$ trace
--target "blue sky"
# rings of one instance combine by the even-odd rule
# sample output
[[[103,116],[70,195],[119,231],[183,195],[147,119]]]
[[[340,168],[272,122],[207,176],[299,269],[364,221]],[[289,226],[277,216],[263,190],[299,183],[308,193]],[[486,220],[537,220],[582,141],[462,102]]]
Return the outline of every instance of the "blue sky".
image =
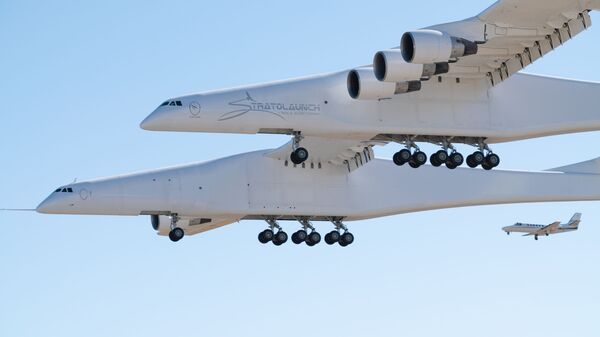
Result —
[[[332,335],[415,336],[599,336],[597,314],[600,309],[600,251],[598,247],[600,212],[596,201],[475,207],[408,214],[348,224],[357,238],[352,247],[261,246],[255,237],[265,224],[249,220],[174,243],[152,232],[148,217],[51,216],[25,212],[0,214],[0,336],[149,336]],[[147,1],[50,2],[0,1],[0,142],[1,146],[0,207],[33,208],[56,186],[73,181],[183,163],[213,159],[245,151],[280,146],[288,137],[276,136],[145,132],[138,127],[139,122],[166,98],[199,91],[344,69],[370,62],[375,51],[397,44],[403,31],[475,15],[490,4],[479,1],[442,1],[412,2],[375,0],[327,2],[308,0],[296,2],[268,1],[221,1],[217,2]],[[501,169],[545,169],[600,156],[598,132],[495,145],[494,150],[502,156]],[[599,81],[600,28],[595,27],[530,67],[527,72]],[[568,219],[576,210],[584,213],[580,232],[533,240],[504,234],[499,228],[517,221],[546,223]],[[376,149],[378,156],[390,158],[397,145]],[[317,225],[323,234],[330,228],[324,224]],[[284,224],[290,234],[297,224]]]

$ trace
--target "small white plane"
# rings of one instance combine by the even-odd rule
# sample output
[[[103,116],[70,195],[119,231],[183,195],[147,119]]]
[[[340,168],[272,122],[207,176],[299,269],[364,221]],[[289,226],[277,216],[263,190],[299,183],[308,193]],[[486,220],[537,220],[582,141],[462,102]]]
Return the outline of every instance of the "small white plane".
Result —
[[[512,232],[516,232],[527,233],[523,236],[534,236],[535,240],[538,240],[538,236],[543,235],[548,236],[551,234],[555,234],[574,231],[578,229],[579,224],[581,221],[581,213],[575,213],[568,223],[562,225],[559,220],[548,225],[532,224],[526,223],[522,223],[518,222],[511,226],[507,226],[502,228],[502,230],[509,234]]]
[[[354,240],[345,223],[403,213],[464,206],[527,202],[600,200],[600,158],[541,172],[496,170],[501,158],[491,150],[490,144],[561,134],[600,130],[600,114],[598,110],[599,83],[521,74],[520,71],[591,27],[590,11],[600,9],[600,0],[500,0],[479,14],[460,21],[440,24],[399,34],[400,47],[379,51],[370,65],[332,73],[269,83],[213,91],[167,99],[140,123],[142,129],[160,131],[204,132],[290,135],[290,141],[276,148],[240,154],[208,162],[75,183],[59,187],[37,207],[39,213],[150,216],[153,229],[173,241],[245,219],[265,220],[268,226],[258,237],[261,243],[284,244],[288,238],[278,221],[299,221],[299,229],[290,237],[294,243],[314,246],[322,239],[311,221],[331,221],[331,231],[324,238],[327,244],[350,245]],[[391,160],[375,159],[374,146],[396,143],[402,146]],[[432,143],[440,147],[428,157],[416,143]],[[458,145],[475,151],[463,158]]]

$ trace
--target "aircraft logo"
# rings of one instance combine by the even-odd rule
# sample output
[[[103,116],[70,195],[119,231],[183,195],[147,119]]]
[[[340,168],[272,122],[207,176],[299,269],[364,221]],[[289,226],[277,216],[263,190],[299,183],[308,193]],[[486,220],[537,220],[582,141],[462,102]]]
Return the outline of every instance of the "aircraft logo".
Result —
[[[227,112],[220,116],[219,121],[227,120],[242,116],[249,112],[263,112],[268,113],[281,119],[285,120],[284,115],[301,115],[320,114],[320,105],[316,104],[306,104],[302,103],[292,104],[284,103],[258,102],[246,91],[246,97],[241,99],[229,102],[228,105],[235,107],[237,109]]]

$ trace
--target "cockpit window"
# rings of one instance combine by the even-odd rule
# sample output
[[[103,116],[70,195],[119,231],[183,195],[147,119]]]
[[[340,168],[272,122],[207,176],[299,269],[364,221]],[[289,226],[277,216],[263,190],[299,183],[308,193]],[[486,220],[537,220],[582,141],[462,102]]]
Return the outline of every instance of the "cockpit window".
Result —
[[[54,191],[56,192],[60,192],[61,190],[61,188],[59,188]]]
[[[67,192],[70,193],[74,192],[73,191],[73,189],[71,188],[67,188]]]
[[[67,193],[73,193],[73,189],[71,188],[59,188],[54,191],[56,194],[56,192]]]
[[[160,106],[182,106],[182,101],[178,100],[174,101],[167,101],[161,104]]]

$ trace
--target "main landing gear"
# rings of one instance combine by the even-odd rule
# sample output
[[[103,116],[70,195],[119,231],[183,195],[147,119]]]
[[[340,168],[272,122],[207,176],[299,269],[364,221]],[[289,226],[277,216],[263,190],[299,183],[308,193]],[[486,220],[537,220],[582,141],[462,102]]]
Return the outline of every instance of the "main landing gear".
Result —
[[[302,226],[302,228],[292,234],[291,239],[293,243],[298,245],[304,243],[308,246],[312,247],[321,242],[321,236],[312,225],[307,218],[302,218],[298,220]],[[331,220],[336,228],[325,235],[325,241],[328,245],[332,245],[336,243],[343,247],[350,245],[354,242],[354,236],[350,233],[345,225],[339,220]],[[281,245],[287,241],[287,235],[281,228],[274,219],[266,219],[270,227],[259,233],[258,238],[259,242],[265,244],[270,241],[277,246]],[[277,228],[277,232],[273,231]],[[343,229],[343,233],[339,232]]]
[[[293,137],[294,135],[292,147],[293,151],[290,155],[290,159],[292,163],[297,165],[302,163],[306,161],[308,158],[308,152],[305,148],[301,147],[300,146],[300,141],[302,140],[303,136],[301,136],[300,132],[294,132]]]
[[[433,167],[438,167],[444,165],[449,169],[455,169],[464,163],[465,159],[461,153],[457,151],[448,138],[441,141],[437,141],[437,144],[441,144],[442,148],[429,156],[429,161]],[[396,165],[401,166],[407,163],[413,168],[417,168],[423,165],[427,162],[427,155],[421,151],[412,139],[408,138],[400,142],[404,144],[405,148],[395,153],[393,157],[393,161]],[[478,150],[466,157],[466,161],[467,165],[472,168],[479,166],[486,170],[490,170],[498,166],[500,162],[500,157],[492,152],[484,141],[480,140],[474,146],[478,147]]]
[[[170,240],[173,242],[177,242],[183,238],[185,234],[183,229],[179,227],[177,227],[177,223],[179,220],[179,216],[176,214],[172,214],[171,217],[170,231],[168,235]]]
[[[499,156],[493,153],[485,142],[481,141],[476,145],[479,149],[467,157],[467,165],[472,168],[475,168],[480,165],[485,170],[490,170],[496,167],[500,164],[500,160]]]
[[[407,140],[405,144],[406,148],[403,149],[394,154],[393,160],[396,165],[401,166],[407,163],[413,168],[417,168],[423,165],[427,162],[427,155],[419,149],[419,148],[412,140]],[[414,152],[410,153],[413,148]]]

